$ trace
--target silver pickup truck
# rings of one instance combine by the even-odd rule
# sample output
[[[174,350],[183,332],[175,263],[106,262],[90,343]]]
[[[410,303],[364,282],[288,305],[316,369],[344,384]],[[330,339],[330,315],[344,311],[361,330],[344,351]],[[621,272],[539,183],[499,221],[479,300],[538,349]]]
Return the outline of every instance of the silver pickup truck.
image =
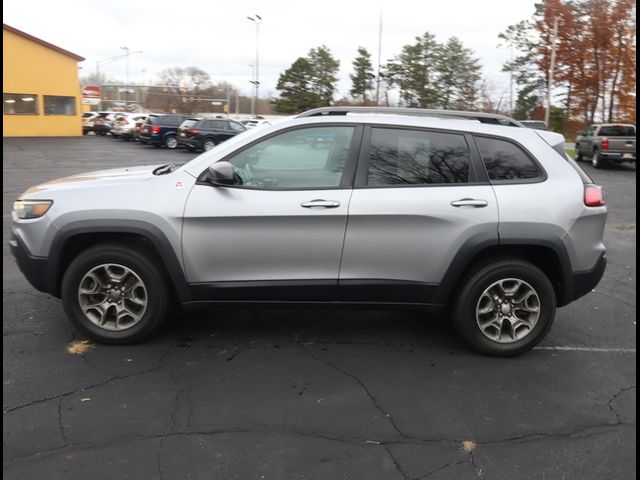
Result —
[[[576,160],[580,161],[587,157],[591,157],[594,168],[602,168],[609,162],[636,162],[636,129],[635,125],[627,124],[598,124],[585,131],[579,132],[576,141],[575,149],[576,153]]]

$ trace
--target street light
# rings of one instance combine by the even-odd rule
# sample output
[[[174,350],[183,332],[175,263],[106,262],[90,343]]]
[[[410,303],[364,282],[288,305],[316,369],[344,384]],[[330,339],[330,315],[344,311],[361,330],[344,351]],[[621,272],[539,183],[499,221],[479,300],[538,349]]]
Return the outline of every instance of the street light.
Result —
[[[256,29],[256,50],[255,71],[255,75],[254,80],[249,83],[255,84],[255,89],[254,100],[252,108],[252,114],[253,116],[257,115],[258,106],[259,86],[260,82],[259,81],[259,28],[262,22],[262,18],[257,14],[252,17],[249,16],[246,18],[255,23]]]

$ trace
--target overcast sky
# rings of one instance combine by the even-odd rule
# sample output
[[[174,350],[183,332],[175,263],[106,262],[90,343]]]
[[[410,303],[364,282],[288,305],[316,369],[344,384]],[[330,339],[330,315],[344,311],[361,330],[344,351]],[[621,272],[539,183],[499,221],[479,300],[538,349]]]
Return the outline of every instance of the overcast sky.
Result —
[[[148,0],[84,0],[3,0],[3,22],[84,57],[81,74],[95,72],[97,61],[123,54],[121,47],[144,52],[130,56],[130,82],[155,79],[161,70],[171,67],[197,66],[208,72],[214,80],[227,80],[246,94],[250,93],[251,65],[255,63],[256,46],[255,25],[245,17],[257,14],[264,18],[260,30],[260,70],[261,96],[274,93],[279,74],[300,56],[305,56],[311,48],[325,44],[340,61],[339,96],[347,95],[350,84],[351,63],[359,45],[368,48],[377,63],[379,16],[383,10],[382,63],[399,53],[403,45],[413,42],[415,36],[430,31],[441,42],[452,36],[458,36],[466,46],[473,49],[483,66],[483,74],[494,87],[494,94],[500,97],[508,90],[508,76],[501,72],[502,63],[509,58],[509,50],[499,47],[497,35],[509,25],[532,16],[535,0],[321,0],[317,1],[199,0],[182,1]],[[122,59],[101,67],[101,72],[125,81],[126,61]]]

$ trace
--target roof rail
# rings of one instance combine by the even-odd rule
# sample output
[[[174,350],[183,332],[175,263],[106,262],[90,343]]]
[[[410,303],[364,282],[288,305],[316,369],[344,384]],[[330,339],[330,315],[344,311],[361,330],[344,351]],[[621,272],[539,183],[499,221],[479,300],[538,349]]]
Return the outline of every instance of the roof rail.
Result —
[[[377,107],[379,106],[367,107],[358,106],[354,107],[326,107],[318,108],[306,111],[296,116],[296,118],[301,118],[319,116],[344,116],[350,113],[365,114],[369,113],[399,115],[458,118],[478,120],[481,123],[507,126],[524,127],[519,122],[505,115],[480,112],[412,108],[396,107]]]

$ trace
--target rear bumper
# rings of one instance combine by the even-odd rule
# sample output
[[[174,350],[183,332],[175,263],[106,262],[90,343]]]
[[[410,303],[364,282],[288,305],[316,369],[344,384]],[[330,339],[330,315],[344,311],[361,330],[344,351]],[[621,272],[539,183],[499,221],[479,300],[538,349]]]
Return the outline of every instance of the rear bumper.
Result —
[[[574,272],[572,277],[573,283],[573,289],[572,300],[575,300],[585,295],[595,288],[600,281],[605,271],[607,262],[606,253],[603,252],[593,268],[587,271],[581,272]]]
[[[630,154],[631,153],[614,152],[600,151],[599,153],[603,159],[611,161],[622,162],[626,161],[631,162],[636,162],[636,153]]]
[[[10,250],[15,259],[20,270],[31,285],[39,291],[49,293],[47,287],[47,268],[48,258],[44,257],[38,257],[31,255],[26,246],[20,241],[19,237],[12,232],[9,242]]]
[[[139,141],[140,141],[147,144],[154,145],[162,145],[163,141],[162,137],[159,135],[148,135],[142,134],[138,136]]]

